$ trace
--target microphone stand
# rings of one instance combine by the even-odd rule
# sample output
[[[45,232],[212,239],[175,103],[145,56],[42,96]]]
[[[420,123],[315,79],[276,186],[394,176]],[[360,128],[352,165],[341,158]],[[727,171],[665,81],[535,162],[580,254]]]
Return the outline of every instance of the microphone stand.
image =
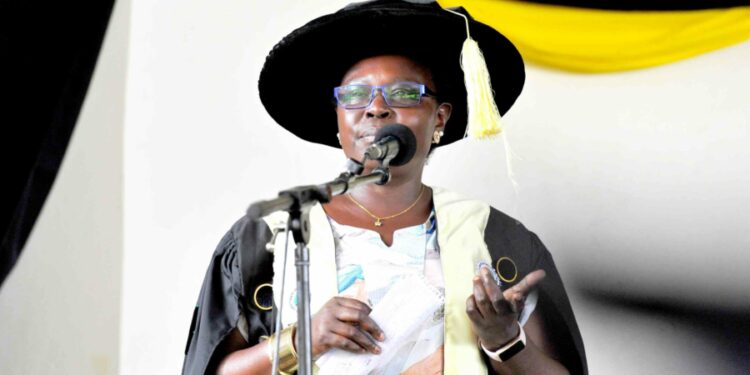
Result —
[[[388,167],[389,159],[382,160],[380,166],[367,175],[361,176],[367,157],[361,163],[351,158],[347,165],[347,170],[339,175],[336,179],[322,184],[301,186],[279,192],[278,198],[256,202],[249,206],[246,213],[247,217],[252,220],[257,220],[276,211],[283,210],[289,212],[288,230],[291,230],[296,244],[295,257],[298,302],[297,339],[298,366],[297,375],[312,375],[312,349],[309,274],[309,250],[307,246],[310,236],[309,210],[317,202],[328,203],[333,196],[342,195],[352,188],[373,183],[383,185],[391,179]]]

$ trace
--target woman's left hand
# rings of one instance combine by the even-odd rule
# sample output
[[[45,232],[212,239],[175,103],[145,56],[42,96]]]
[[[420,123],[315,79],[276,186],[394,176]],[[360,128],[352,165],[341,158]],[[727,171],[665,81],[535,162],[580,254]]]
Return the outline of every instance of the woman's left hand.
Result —
[[[515,338],[519,335],[518,316],[523,308],[525,299],[534,288],[547,274],[542,270],[536,270],[530,273],[514,286],[503,292],[497,284],[486,268],[482,267],[479,275],[473,278],[473,294],[468,297],[466,311],[472,323],[474,332],[479,338],[481,343],[489,350],[500,348]]]

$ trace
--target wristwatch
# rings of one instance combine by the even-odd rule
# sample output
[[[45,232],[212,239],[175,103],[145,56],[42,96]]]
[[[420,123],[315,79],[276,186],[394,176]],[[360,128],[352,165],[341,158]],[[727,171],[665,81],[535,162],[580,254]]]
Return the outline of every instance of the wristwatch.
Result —
[[[519,321],[519,336],[504,346],[494,351],[488,350],[484,345],[480,343],[483,350],[490,359],[500,362],[504,362],[510,360],[514,356],[525,348],[526,344],[526,336],[523,328]]]

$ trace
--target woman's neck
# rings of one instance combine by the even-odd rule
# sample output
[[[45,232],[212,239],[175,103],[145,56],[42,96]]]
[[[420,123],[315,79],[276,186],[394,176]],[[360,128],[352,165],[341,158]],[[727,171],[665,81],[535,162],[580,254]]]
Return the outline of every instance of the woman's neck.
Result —
[[[387,185],[377,185],[373,184],[360,187],[349,192],[352,198],[365,207],[372,213],[378,216],[387,216],[398,212],[410,206],[419,198],[423,189],[423,185],[420,179],[416,179],[408,181],[400,181],[394,178]]]
[[[372,185],[362,186],[349,192],[349,197],[337,196],[329,203],[323,206],[326,213],[338,223],[373,230],[379,233],[386,245],[390,246],[393,239],[393,232],[398,229],[424,223],[427,219],[432,208],[432,193],[431,189],[423,185],[420,178],[403,179],[396,175],[387,185]]]

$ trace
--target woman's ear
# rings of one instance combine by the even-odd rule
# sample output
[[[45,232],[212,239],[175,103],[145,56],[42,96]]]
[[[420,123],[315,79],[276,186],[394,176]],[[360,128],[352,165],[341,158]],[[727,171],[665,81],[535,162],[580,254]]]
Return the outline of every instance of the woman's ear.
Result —
[[[437,109],[437,122],[435,130],[438,131],[443,131],[451,115],[452,111],[452,104],[448,103],[440,103]]]

